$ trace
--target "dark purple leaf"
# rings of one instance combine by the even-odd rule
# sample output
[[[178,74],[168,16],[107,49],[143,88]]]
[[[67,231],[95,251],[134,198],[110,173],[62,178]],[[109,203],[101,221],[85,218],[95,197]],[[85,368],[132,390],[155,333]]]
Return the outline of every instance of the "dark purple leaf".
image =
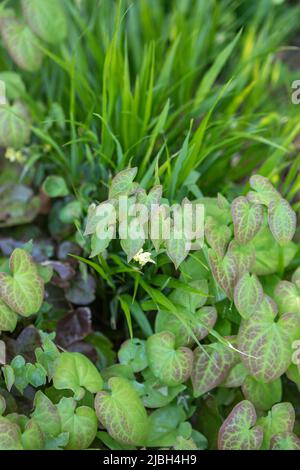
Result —
[[[95,280],[90,274],[85,278],[82,277],[81,274],[77,274],[76,278],[72,282],[70,287],[66,291],[66,298],[72,303],[76,305],[87,305],[91,303],[95,300],[95,291],[96,285]]]
[[[91,310],[87,307],[82,307],[77,309],[73,312],[65,316],[60,320],[58,322],[56,330],[56,341],[62,348],[67,348],[74,343],[79,341],[83,339],[92,332],[91,321]]]

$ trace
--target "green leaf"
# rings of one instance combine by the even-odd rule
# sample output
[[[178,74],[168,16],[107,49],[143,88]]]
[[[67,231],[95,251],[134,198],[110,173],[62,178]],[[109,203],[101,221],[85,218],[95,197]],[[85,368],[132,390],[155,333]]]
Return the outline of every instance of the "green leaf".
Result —
[[[6,408],[6,403],[5,399],[1,394],[0,396],[0,415],[1,417],[4,413]]]
[[[0,296],[11,309],[23,316],[26,317],[38,312],[43,301],[44,291],[44,284],[38,273],[36,266],[33,261],[31,256],[24,250],[16,248],[13,252],[10,258],[10,269],[12,273],[12,276],[5,273],[0,273]]]
[[[149,418],[149,431],[147,443],[147,447],[166,447],[175,445],[177,438],[180,434],[180,426],[185,423],[186,415],[182,406],[176,404],[172,404],[154,411]]]
[[[255,250],[252,243],[245,245],[240,245],[234,240],[232,240],[229,245],[228,249],[228,253],[232,258],[236,266],[237,274],[237,280],[246,272],[251,272],[255,262]]]
[[[255,426],[256,422],[256,414],[255,409],[251,402],[244,400],[236,405],[223,423],[219,431],[218,442],[218,446],[219,450],[257,450],[260,448],[263,438],[263,430],[261,426]]]
[[[295,435],[296,434],[290,433],[280,433],[272,438],[270,448],[270,450],[300,450],[300,438]]]
[[[210,216],[207,216],[205,224],[205,236],[208,243],[212,249],[216,252],[219,257],[223,257],[225,254],[227,246],[231,238],[232,234],[231,229],[227,226],[219,223],[218,220]]]
[[[208,297],[208,284],[206,280],[196,280],[188,282],[189,287],[199,291],[199,293],[192,292],[182,289],[178,286],[178,288],[174,289],[170,296],[170,300],[176,304],[182,305],[183,307],[192,312],[194,312],[199,308],[203,306],[206,302]]]
[[[185,347],[175,348],[175,337],[173,333],[165,331],[153,335],[148,338],[146,347],[149,365],[152,372],[160,381],[160,382],[169,386],[174,386],[183,383],[190,377],[193,361],[193,355],[191,350]]]
[[[256,409],[263,410],[268,410],[275,404],[281,401],[282,395],[282,388],[281,379],[279,378],[272,382],[266,383],[259,381],[249,375],[245,380],[242,385],[242,390],[244,395],[246,399],[252,402]]]
[[[279,199],[270,203],[268,211],[268,221],[270,229],[276,241],[281,245],[285,245],[293,239],[296,229],[296,215],[287,201],[283,199]]]
[[[59,390],[64,389],[71,389],[74,393],[74,397],[78,399],[82,398],[84,394],[84,388],[90,392],[95,393],[101,390],[103,386],[103,381],[99,372],[92,362],[87,357],[80,353],[76,352],[63,352],[59,357],[53,378],[54,387]]]
[[[22,444],[25,450],[43,450],[45,443],[44,433],[36,420],[32,419],[26,423],[24,431],[22,434],[21,439]]]
[[[275,380],[281,376],[287,369],[291,361],[292,350],[291,346],[292,340],[291,335],[294,330],[296,334],[299,330],[299,316],[293,313],[284,315],[275,323],[276,307],[273,301],[266,296],[255,313],[247,320],[243,320],[240,327],[238,335],[238,349],[242,352],[241,359],[254,378],[266,382],[270,382]]]
[[[195,397],[198,397],[220,385],[225,379],[229,371],[236,361],[236,356],[234,352],[220,343],[213,343],[201,347],[197,347],[194,352],[194,360],[192,374],[191,378]]]
[[[109,198],[113,198],[117,196],[124,195],[128,194],[130,191],[132,187],[133,181],[137,173],[138,168],[134,167],[136,168],[129,168],[122,171],[117,174],[113,179],[111,183],[109,194]]]
[[[163,310],[158,312],[155,323],[155,331],[158,333],[164,331],[170,331],[175,335],[176,341],[176,347],[183,346],[189,346],[194,343],[194,339],[191,335],[189,329],[181,322],[177,316],[169,312]],[[217,312],[215,308],[211,306],[205,306],[196,311],[192,318],[187,317],[186,320],[195,336],[199,341],[206,337],[214,326],[217,320]]]
[[[232,297],[234,284],[237,276],[237,268],[235,263],[234,258],[229,252],[223,257],[225,258],[221,258],[210,248],[208,252],[210,266],[215,280],[217,283],[223,290],[230,299]]]
[[[23,448],[21,442],[21,433],[20,429],[18,425],[11,422],[6,418],[0,416],[0,450],[22,450]]]
[[[231,208],[233,222],[234,224],[234,235],[236,240],[239,244],[244,245],[251,241],[262,225],[264,217],[264,212],[262,206],[257,204],[251,205],[246,197],[241,196],[233,200]]]
[[[95,408],[97,416],[101,423],[107,430],[110,435],[118,442],[125,444],[142,446],[146,444],[149,425],[147,413],[137,393],[129,381],[121,377],[114,377],[108,380],[108,385],[112,393],[104,392],[97,393],[95,400]]]
[[[242,317],[246,319],[250,317],[256,310],[262,301],[264,294],[263,289],[256,275],[252,275],[246,272],[239,280],[236,285],[234,289],[234,299],[235,305]]]
[[[63,397],[57,406],[62,425],[62,432],[69,432],[69,440],[67,445],[65,448],[69,450],[76,450],[87,449],[92,443],[96,436],[98,426],[98,422],[96,414],[94,410],[87,406],[81,406],[76,408],[77,403],[74,399]]]
[[[64,40],[67,34],[67,20],[61,0],[45,0],[42,2],[39,0],[22,0],[22,9],[24,17],[33,32],[44,41],[54,45]]]
[[[250,179],[250,186],[256,191],[254,192],[250,191],[247,196],[250,201],[255,204],[262,204],[268,207],[272,201],[275,201],[281,198],[281,196],[266,177],[259,175],[253,175]]]
[[[139,339],[133,338],[133,339],[125,341],[121,346],[118,352],[118,358],[121,364],[129,365],[132,369],[134,373],[140,372],[147,367],[148,363],[146,352],[146,342]]]
[[[11,147],[15,149],[18,149],[22,147],[28,142],[30,135],[31,131],[30,122],[30,117],[27,109],[25,105],[20,102],[17,102],[12,105],[4,105],[0,106],[0,145],[3,147]]]
[[[61,431],[61,422],[60,417],[58,411],[56,407],[46,395],[41,391],[37,391],[34,400],[34,410],[32,414],[31,413],[31,418],[38,424],[42,431],[46,436],[54,437],[58,435]]]
[[[249,373],[243,363],[238,363],[231,368],[225,380],[222,384],[223,387],[234,388],[241,387]]]
[[[32,72],[37,71],[40,67],[42,63],[42,54],[40,49],[38,40],[26,24],[13,17],[0,18],[0,32],[4,43],[10,55],[16,64],[21,68],[27,71]]]
[[[287,281],[280,281],[277,285],[274,292],[274,298],[279,308],[280,313],[291,312],[300,313],[300,290],[298,286],[291,282]]]
[[[1,298],[0,299],[0,331],[6,331],[13,332],[16,327],[17,322],[18,318],[17,314],[5,304]]]
[[[178,269],[179,265],[184,261],[188,254],[190,250],[190,243],[184,236],[184,234],[177,233],[176,230],[171,230],[170,237],[165,242],[167,254],[174,264],[176,269]]]
[[[60,176],[56,175],[49,175],[51,176],[47,176],[47,177],[43,183],[42,188],[46,195],[52,198],[68,196],[69,192],[67,185],[64,178]]]
[[[20,75],[14,72],[8,71],[4,71],[0,72],[0,80],[1,80],[5,83],[6,95],[9,100],[13,100],[13,101],[21,98],[26,94],[26,90],[25,85]]]
[[[295,417],[295,412],[293,407],[291,403],[279,403],[273,406],[271,410],[266,417],[262,417],[258,420],[258,424],[263,428],[264,436],[262,446],[262,450],[266,450],[270,448],[270,445],[272,437],[281,433],[292,433],[294,427]]]

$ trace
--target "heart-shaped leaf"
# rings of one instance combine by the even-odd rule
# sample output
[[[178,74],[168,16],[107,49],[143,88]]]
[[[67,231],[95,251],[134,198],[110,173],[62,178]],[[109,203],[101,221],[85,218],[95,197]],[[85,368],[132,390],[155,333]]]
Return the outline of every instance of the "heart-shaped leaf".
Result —
[[[192,337],[189,329],[183,324],[178,317],[167,311],[159,311],[156,317],[155,328],[156,332],[169,331],[175,335],[176,339],[176,347],[183,346],[188,346],[194,343],[194,337]],[[217,320],[217,312],[215,308],[211,306],[204,306],[195,312],[192,318],[192,322],[189,315],[186,320],[187,324],[190,324],[190,327],[196,337],[199,341],[208,335],[210,330],[213,328]]]
[[[266,383],[259,381],[249,375],[245,380],[242,385],[242,390],[244,395],[246,399],[252,402],[256,409],[263,410],[268,410],[275,404],[281,401],[282,393],[282,386],[281,379],[279,378],[272,382]]]
[[[281,245],[285,245],[293,239],[296,229],[296,215],[290,205],[287,201],[283,199],[279,199],[270,203],[268,211],[268,220],[270,229],[276,241]]]
[[[23,224],[31,222],[38,214],[41,204],[39,197],[35,197],[32,190],[25,186],[13,184],[6,184],[0,187],[0,228]]]
[[[223,257],[225,253],[228,244],[230,240],[232,235],[232,231],[229,227],[225,225],[221,225],[217,220],[210,216],[208,216],[205,223],[205,236],[207,241],[210,246],[218,255],[218,256]]]
[[[149,425],[147,414],[142,402],[137,393],[131,384],[127,379],[120,377],[109,378],[108,385],[112,393],[104,392],[97,393],[95,400],[95,408],[97,416],[101,423],[107,430],[110,435],[119,442],[131,445],[146,445]]]
[[[260,448],[263,438],[263,429],[259,426],[255,426],[256,422],[256,414],[255,409],[251,402],[244,400],[236,405],[231,412],[222,425],[219,431],[218,442],[218,446],[219,450],[257,450]]]
[[[255,262],[255,250],[252,243],[245,245],[239,245],[234,239],[229,243],[228,252],[233,259],[236,266],[237,274],[237,279],[239,279],[243,274],[247,272],[251,272]]]
[[[191,244],[185,237],[184,234],[176,233],[176,230],[171,230],[170,237],[166,241],[166,246],[167,254],[174,264],[176,269],[177,269],[187,256],[190,250]]]
[[[71,450],[76,450],[87,449],[96,437],[98,422],[96,414],[94,410],[87,406],[81,406],[76,408],[77,403],[74,399],[63,397],[57,406],[62,425],[62,432],[69,432],[69,440],[67,446],[64,448]]]
[[[300,450],[300,438],[298,437],[293,433],[281,433],[272,437],[270,446],[270,450]]]
[[[279,308],[280,313],[291,312],[300,313],[300,288],[292,282],[286,281],[280,281],[277,285],[274,292],[274,297],[277,304]]]
[[[129,168],[122,171],[117,174],[113,179],[111,183],[109,194],[109,198],[113,198],[120,195],[124,195],[129,193],[132,187],[133,181],[137,173],[137,167],[133,167],[135,168]]]
[[[64,389],[71,389],[74,393],[74,397],[78,399],[82,398],[84,394],[84,388],[90,392],[95,393],[101,390],[103,386],[103,381],[99,372],[92,362],[87,357],[80,353],[76,352],[68,353],[70,352],[63,352],[59,357],[53,378],[54,387],[59,390]]]
[[[33,261],[31,256],[24,250],[16,248],[13,252],[10,258],[10,268],[12,275],[5,273],[0,273],[0,296],[5,303],[13,310],[23,316],[27,317],[38,312],[43,301],[44,291],[44,284],[38,273],[37,268]]]
[[[237,242],[242,245],[246,244],[251,241],[262,225],[264,216],[263,206],[257,204],[251,205],[246,197],[241,196],[233,200],[231,208],[234,227],[234,235]]]
[[[34,403],[35,408],[31,416],[33,420],[37,423],[45,435],[54,437],[58,435],[61,431],[61,424],[60,417],[58,411],[56,407],[46,395],[40,391],[38,391],[35,396]]]
[[[257,308],[260,304],[263,299],[264,294],[261,284],[256,275],[252,275],[246,272],[239,280],[236,285],[234,289],[234,299],[235,305],[237,309],[243,318],[248,319],[255,312]]]
[[[16,102],[12,105],[4,105],[0,106],[0,145],[3,147],[11,147],[15,149],[18,149],[22,147],[28,142],[30,135],[31,131],[31,127],[30,118],[27,108],[20,102]]]
[[[238,337],[238,349],[242,352],[241,359],[254,378],[266,382],[270,382],[275,380],[281,376],[287,369],[291,361],[292,350],[291,346],[292,342],[291,333],[299,330],[299,317],[295,314],[285,314],[275,323],[276,308],[271,300],[265,296],[258,309],[248,320],[243,320],[240,327]]]
[[[36,420],[32,419],[26,423],[24,431],[22,434],[21,439],[22,444],[25,450],[42,450],[45,445],[45,436],[41,428]]]
[[[234,388],[241,387],[249,373],[243,363],[238,363],[233,366],[230,370],[225,380],[222,385],[222,386],[230,388]]]
[[[23,447],[21,443],[21,432],[19,426],[16,424],[11,422],[6,418],[0,416],[0,450],[22,450]]]
[[[229,253],[226,254],[223,259],[218,256],[211,248],[208,252],[210,266],[213,274],[214,278],[218,284],[224,291],[229,298],[233,297],[232,296],[234,284],[237,276],[237,268],[233,256]]]
[[[146,347],[149,366],[153,374],[164,384],[170,386],[174,386],[185,382],[189,377],[191,373],[193,361],[193,353],[189,348],[183,347],[176,349],[175,344],[175,335],[170,332],[164,331],[153,335],[148,338]]]
[[[199,291],[199,294],[178,288],[179,289],[174,289],[170,296],[170,300],[175,304],[181,305],[185,308],[191,312],[194,312],[205,304],[208,296],[208,284],[206,280],[194,280],[189,282],[189,286]]]
[[[250,186],[256,191],[254,192],[250,191],[247,196],[250,201],[255,204],[262,204],[268,206],[271,202],[281,198],[281,197],[277,190],[273,186],[269,180],[265,177],[260,175],[253,175],[250,179]]]
[[[55,44],[63,41],[67,34],[67,22],[61,0],[45,0],[42,2],[39,0],[22,0],[22,8],[25,19],[33,32],[44,41],[51,44]]]
[[[7,331],[11,332],[15,329],[17,322],[17,318],[18,320],[17,314],[4,303],[0,297],[0,331]]]
[[[129,365],[135,373],[141,371],[147,367],[148,363],[146,352],[146,342],[135,338],[125,341],[122,345],[118,353],[118,358],[121,364]]]
[[[56,175],[49,175],[45,180],[43,183],[42,188],[46,195],[50,197],[50,198],[63,197],[68,195],[69,191],[66,183],[64,178],[60,176]]]
[[[8,50],[10,55],[16,64],[21,68],[27,71],[32,72],[36,71],[40,68],[42,61],[42,54],[39,45],[38,40],[27,25],[14,17],[5,17],[0,20],[0,32],[3,39],[4,43]]]
[[[211,343],[213,344],[206,345],[201,348],[197,347],[194,352],[194,363],[191,377],[194,391],[194,396],[196,397],[200,396],[216,387],[223,382],[226,377],[228,372],[237,360],[235,353],[221,343]]]
[[[258,423],[263,429],[264,435],[262,446],[262,450],[266,450],[270,448],[271,438],[281,433],[292,433],[293,431],[295,419],[295,412],[293,407],[291,403],[286,402],[284,403],[279,403],[273,406],[271,410],[266,417],[259,418]]]

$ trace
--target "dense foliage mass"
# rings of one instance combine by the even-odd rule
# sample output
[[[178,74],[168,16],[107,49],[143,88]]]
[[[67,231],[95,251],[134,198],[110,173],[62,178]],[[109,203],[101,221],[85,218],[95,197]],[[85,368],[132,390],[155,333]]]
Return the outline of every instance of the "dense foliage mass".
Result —
[[[297,77],[293,51],[283,46],[297,42],[300,8],[292,2],[269,0],[241,1],[164,0],[123,1],[7,0],[0,4],[0,85],[6,99],[0,106],[0,450],[95,449],[126,450],[144,448],[207,450],[300,450],[299,392],[300,388],[300,255],[297,216],[299,209],[299,122],[296,105],[291,104],[291,84]],[[163,226],[175,227],[174,204],[203,208],[201,239],[167,237]],[[117,238],[111,226],[114,212],[119,236],[124,218],[124,200],[129,210],[137,203],[148,209],[154,204],[159,215],[158,236],[152,236],[153,221],[147,212],[137,238]],[[129,213],[130,224],[138,225],[136,214]]]

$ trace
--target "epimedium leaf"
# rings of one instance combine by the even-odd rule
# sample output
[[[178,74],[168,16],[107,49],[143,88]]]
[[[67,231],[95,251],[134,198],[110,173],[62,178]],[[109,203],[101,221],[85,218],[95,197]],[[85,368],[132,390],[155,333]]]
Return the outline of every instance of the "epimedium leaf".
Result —
[[[61,430],[61,422],[59,414],[57,408],[51,401],[43,392],[39,390],[36,393],[34,400],[34,410],[32,414],[31,413],[31,418],[38,424],[42,431],[46,436],[55,437],[60,434]]]
[[[4,147],[10,147],[14,149],[18,149],[24,146],[28,141],[30,137],[31,130],[30,117],[27,107],[23,103],[19,102],[15,102],[14,104],[10,105],[9,104],[0,106],[0,145]]]
[[[23,448],[21,441],[21,431],[18,425],[9,421],[9,419],[0,416],[0,450],[22,450]]]
[[[279,199],[270,203],[268,210],[268,221],[270,229],[276,241],[281,245],[285,245],[293,239],[296,229],[296,215],[290,205],[287,201],[283,199]]]
[[[270,450],[300,450],[300,438],[293,433],[280,433],[272,437],[271,441]]]
[[[146,348],[149,366],[153,374],[164,384],[171,386],[176,386],[186,381],[190,376],[192,370],[193,358],[193,353],[189,348],[181,347],[176,349],[175,344],[175,336],[172,332],[164,331],[153,335],[148,338]]]
[[[26,93],[26,88],[21,76],[15,72],[9,71],[3,71],[1,72],[0,73],[0,80],[1,80],[5,83],[5,87],[7,98],[10,100],[16,100],[22,98]]]
[[[155,329],[157,333],[164,331],[170,331],[175,335],[176,341],[176,347],[183,346],[189,346],[194,343],[194,339],[191,335],[189,329],[180,321],[178,317],[167,311],[158,311],[155,323]],[[196,311],[193,316],[193,320],[190,325],[190,327],[196,337],[199,341],[206,337],[214,326],[217,320],[217,312],[214,306],[204,306]],[[189,318],[187,318],[187,322],[189,323]]]
[[[139,372],[146,368],[148,365],[146,350],[146,342],[137,338],[133,338],[124,342],[121,346],[118,352],[118,358],[121,364],[129,365],[135,373]]]
[[[234,388],[241,387],[249,373],[244,364],[240,362],[240,363],[234,365],[230,370],[225,380],[222,384],[223,387],[232,388]]]
[[[27,317],[38,312],[43,302],[44,290],[44,285],[42,280],[38,274],[37,268],[33,261],[32,257],[24,250],[16,248],[13,252],[10,258],[10,270],[12,275],[5,273],[0,273],[0,296],[11,309],[23,316]]]
[[[122,171],[117,174],[112,180],[110,187],[109,194],[109,198],[113,198],[120,195],[127,194],[129,193],[132,187],[133,181],[137,173],[137,167],[133,167],[135,168],[129,168]]]
[[[95,398],[95,408],[97,416],[101,423],[107,430],[110,435],[118,442],[125,444],[142,446],[146,444],[149,426],[148,416],[140,398],[130,382],[126,379],[122,377],[113,377],[107,382],[112,393],[104,392],[98,392]]]
[[[240,327],[238,335],[238,350],[241,351],[241,359],[254,378],[266,382],[270,382],[280,377],[287,369],[291,361],[292,350],[291,346],[292,340],[291,335],[293,331],[299,331],[299,317],[295,314],[285,314],[275,323],[275,318],[277,313],[276,306],[272,300],[265,296],[258,309],[248,320],[243,320]]]
[[[13,332],[16,327],[18,318],[17,314],[7,305],[6,305],[4,301],[0,298],[0,331],[6,331]]]
[[[69,191],[66,183],[64,178],[62,176],[56,175],[49,175],[44,181],[42,187],[42,188],[46,195],[50,197],[50,198],[63,197],[68,195]]]
[[[35,219],[40,209],[41,205],[40,198],[34,196],[33,191],[29,188],[23,185],[9,183],[2,186],[0,186],[0,228],[13,226],[28,223]]]
[[[221,225],[217,220],[210,216],[207,216],[205,224],[205,236],[207,241],[210,246],[218,255],[218,256],[223,257],[225,253],[228,244],[232,236],[232,232],[230,228],[225,225]]]
[[[62,431],[69,433],[69,441],[65,448],[69,450],[76,450],[87,449],[96,437],[98,422],[96,414],[94,410],[87,406],[80,406],[76,408],[77,403],[74,399],[63,397],[60,401],[57,406],[62,425]]]
[[[256,275],[252,275],[246,272],[238,281],[234,289],[234,299],[235,305],[237,309],[243,318],[248,318],[255,312],[257,308],[260,304],[263,299],[264,294],[262,286],[259,280]]]
[[[190,250],[191,244],[184,236],[184,234],[177,233],[176,230],[171,230],[170,237],[165,241],[166,249],[168,255],[174,264],[176,269],[178,268],[188,255]]]
[[[40,0],[22,0],[22,10],[25,19],[32,31],[41,39],[51,44],[55,44],[63,41],[67,34],[67,22],[65,13],[62,4],[61,0],[45,0],[41,3]]]
[[[223,290],[230,299],[232,297],[234,284],[237,276],[237,268],[235,263],[234,258],[229,252],[221,259],[212,249],[209,249],[208,254],[210,266],[215,280],[217,283]]]
[[[236,405],[223,423],[219,431],[218,442],[218,450],[258,450],[262,444],[263,436],[263,430],[261,426],[256,425],[256,412],[254,406],[250,401],[244,400]]]
[[[25,428],[22,434],[21,439],[22,444],[25,450],[43,450],[45,443],[45,437],[43,432],[37,421],[32,419],[26,423]]]
[[[256,192],[251,191],[247,194],[247,198],[254,204],[262,204],[268,206],[273,201],[277,200],[281,198],[281,196],[271,183],[267,178],[261,175],[254,175],[250,177],[250,185]]]
[[[41,67],[43,55],[39,47],[39,41],[27,25],[16,18],[11,16],[5,17],[0,19],[0,32],[5,45],[11,57],[18,66],[26,71],[33,72],[37,71]]]
[[[203,306],[206,302],[208,297],[208,282],[204,279],[202,280],[193,280],[189,282],[189,286],[199,291],[199,293],[189,292],[185,290],[178,288],[173,290],[169,297],[171,301],[177,304],[181,305],[192,312],[194,312],[199,308]]]
[[[295,411],[291,403],[287,402],[283,402],[274,405],[270,411],[268,412],[267,416],[259,418],[258,423],[263,429],[264,435],[261,449],[265,450],[269,449],[272,437],[281,433],[292,433],[293,431],[295,420]]]
[[[66,389],[71,389],[74,393],[75,398],[79,399],[83,397],[85,389],[92,393],[95,393],[101,390],[103,386],[103,381],[99,372],[92,362],[87,357],[80,353],[76,352],[68,353],[70,352],[64,352],[60,354],[53,377],[53,383],[55,388],[59,390]]]
[[[280,377],[274,381],[266,383],[261,381],[259,381],[249,375],[244,381],[242,385],[242,391],[246,399],[250,401],[254,405],[256,409],[261,410],[268,410],[275,404],[281,401],[282,395],[282,385]]]
[[[201,347],[197,347],[194,352],[194,357],[193,368],[191,377],[194,391],[194,396],[198,397],[218,386],[224,381],[229,371],[233,366],[237,360],[236,355],[231,349],[220,343],[213,343]]]
[[[255,262],[255,250],[251,242],[245,245],[240,245],[233,239],[228,246],[228,252],[233,259],[236,266],[237,274],[237,280],[246,272],[251,272]]]
[[[262,206],[257,204],[251,205],[246,197],[241,196],[233,200],[231,207],[232,217],[234,225],[234,235],[236,240],[239,244],[244,245],[251,241],[262,225],[264,217],[264,212]]]
[[[291,282],[283,280],[278,283],[275,289],[274,294],[274,298],[278,306],[280,313],[289,312],[293,312],[300,313],[300,288],[295,284]]]

